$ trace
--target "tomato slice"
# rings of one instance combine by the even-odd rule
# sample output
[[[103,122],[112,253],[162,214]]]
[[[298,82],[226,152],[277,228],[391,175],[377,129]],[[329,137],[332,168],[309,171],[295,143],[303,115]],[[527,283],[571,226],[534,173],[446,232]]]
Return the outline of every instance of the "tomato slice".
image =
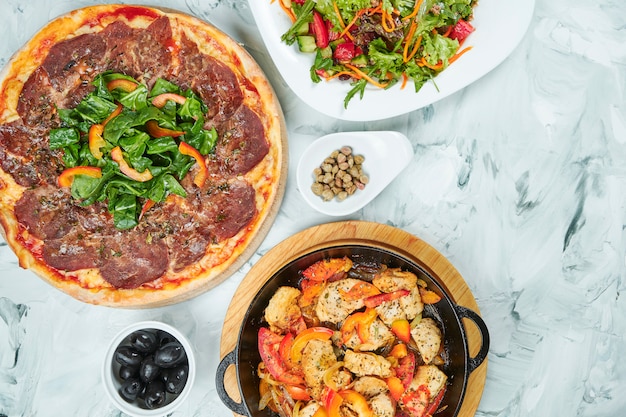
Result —
[[[454,26],[449,34],[449,38],[456,39],[461,44],[475,29],[470,23],[462,19],[460,19]]]
[[[275,333],[266,328],[263,327],[259,329],[258,336],[258,348],[261,358],[270,374],[278,381],[293,385],[305,385],[304,379],[300,376],[289,372],[286,367],[280,356],[279,351],[280,344],[283,338],[282,336]]]
[[[327,47],[329,43],[329,32],[327,27],[320,13],[315,10],[314,9],[313,14],[312,31],[315,37],[316,41],[316,46],[321,49]]]
[[[400,378],[405,389],[407,389],[411,383],[415,374],[416,362],[415,354],[411,351],[409,351],[405,357],[399,359],[399,364],[395,371],[397,377]]]

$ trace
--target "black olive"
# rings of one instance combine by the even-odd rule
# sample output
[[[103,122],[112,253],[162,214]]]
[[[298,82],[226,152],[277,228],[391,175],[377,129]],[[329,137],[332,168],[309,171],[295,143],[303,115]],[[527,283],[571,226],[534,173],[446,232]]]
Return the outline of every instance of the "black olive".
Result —
[[[149,383],[146,388],[145,397],[145,404],[149,409],[153,409],[158,408],[164,404],[166,398],[165,387],[164,382],[160,380],[156,380]]]
[[[139,351],[145,353],[152,353],[157,349],[159,345],[159,341],[157,336],[154,331],[146,330],[137,330],[131,334],[129,338],[132,346]]]
[[[171,393],[176,395],[181,393],[184,387],[188,377],[189,366],[186,364],[177,367],[163,370],[162,374],[162,378],[165,384],[165,388],[167,392]]]
[[[177,341],[177,339],[167,332],[162,330],[157,330],[157,337],[159,341],[159,346],[162,346],[168,343],[172,342]]]
[[[123,380],[129,379],[129,378],[138,376],[139,368],[135,367],[123,366],[121,366],[119,370],[119,377]]]
[[[141,363],[139,370],[139,376],[142,381],[146,382],[150,382],[154,380],[159,374],[161,370],[159,366],[155,364],[153,356],[147,356]]]
[[[176,342],[170,342],[164,345],[157,350],[154,355],[154,362],[159,366],[165,368],[171,368],[176,366],[182,363],[186,358],[186,354],[183,347],[179,342],[175,341]]]
[[[125,380],[121,386],[119,390],[120,395],[128,402],[132,402],[136,399],[138,395],[144,388],[144,384],[137,378],[130,378]]]
[[[120,346],[116,349],[114,357],[117,362],[124,366],[134,367],[138,367],[143,359],[143,357],[140,352],[133,348],[129,346],[124,345]]]

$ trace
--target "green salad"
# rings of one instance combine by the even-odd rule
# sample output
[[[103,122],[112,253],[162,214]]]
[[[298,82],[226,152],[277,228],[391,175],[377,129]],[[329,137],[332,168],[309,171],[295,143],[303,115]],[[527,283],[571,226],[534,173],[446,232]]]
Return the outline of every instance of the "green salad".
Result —
[[[207,175],[205,156],[212,152],[217,142],[216,129],[205,130],[204,124],[207,107],[196,94],[189,90],[182,91],[178,86],[164,79],[157,80],[151,90],[131,77],[119,73],[107,72],[97,75],[93,82],[94,88],[74,109],[57,109],[62,125],[50,131],[50,149],[62,149],[65,169],[58,178],[59,186],[70,187],[72,196],[85,206],[98,202],[106,202],[117,229],[128,229],[137,225],[141,215],[156,203],[162,202],[171,194],[186,197],[186,191],[180,183],[194,165],[199,164],[192,182],[201,187]]]
[[[470,48],[462,48],[462,43],[475,29],[470,23],[477,0],[278,0],[282,8],[292,20],[292,27],[280,37],[287,44],[296,44],[300,52],[316,54],[310,72],[313,83],[337,78],[351,83],[351,88],[344,99],[344,108],[356,94],[362,98],[368,84],[385,89],[399,82],[404,87],[409,79],[414,82],[416,93],[428,81],[432,79]]]

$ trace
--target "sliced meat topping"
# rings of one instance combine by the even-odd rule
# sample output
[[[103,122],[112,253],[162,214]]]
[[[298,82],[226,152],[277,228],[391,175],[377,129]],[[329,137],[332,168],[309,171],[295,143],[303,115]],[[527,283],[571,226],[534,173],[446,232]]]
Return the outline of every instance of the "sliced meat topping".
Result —
[[[46,71],[41,66],[32,73],[24,84],[17,104],[17,111],[26,126],[35,126],[48,127],[56,123],[56,110],[54,106],[54,96],[52,93],[53,89]]]
[[[183,88],[193,88],[209,108],[207,119],[214,125],[228,119],[243,104],[243,95],[236,75],[229,67],[215,59],[199,52],[197,45],[184,35],[181,40],[181,45],[179,55],[181,64],[179,73],[175,75],[175,82]]]
[[[165,273],[169,265],[168,249],[163,240],[154,238],[142,232],[132,231],[122,238],[116,235],[104,237],[100,251],[100,259],[102,263],[100,272],[104,279],[115,287],[128,289],[137,287],[160,277]]]
[[[269,145],[265,137],[264,129],[260,118],[248,106],[241,106],[228,121],[218,128],[218,132],[221,139],[216,146],[215,153],[221,165],[223,170],[233,175],[245,174],[260,162],[267,154],[269,150]]]
[[[60,238],[68,234],[77,223],[74,207],[74,203],[68,192],[52,186],[44,186],[33,189],[26,190],[16,204],[15,209],[15,214],[19,223],[22,225],[35,237],[43,240]]]

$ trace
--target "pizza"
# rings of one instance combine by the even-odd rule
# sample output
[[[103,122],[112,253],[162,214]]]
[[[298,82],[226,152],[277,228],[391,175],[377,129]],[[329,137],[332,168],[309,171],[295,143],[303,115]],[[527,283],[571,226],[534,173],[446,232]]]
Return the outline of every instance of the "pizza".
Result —
[[[153,307],[185,300],[213,287],[238,269],[256,249],[268,230],[281,202],[286,178],[286,140],[284,119],[274,92],[258,65],[240,45],[211,25],[192,16],[172,10],[139,6],[103,5],[75,10],[48,23],[10,59],[0,75],[0,219],[4,238],[17,255],[21,267],[32,270],[51,285],[84,302],[117,307]]]

